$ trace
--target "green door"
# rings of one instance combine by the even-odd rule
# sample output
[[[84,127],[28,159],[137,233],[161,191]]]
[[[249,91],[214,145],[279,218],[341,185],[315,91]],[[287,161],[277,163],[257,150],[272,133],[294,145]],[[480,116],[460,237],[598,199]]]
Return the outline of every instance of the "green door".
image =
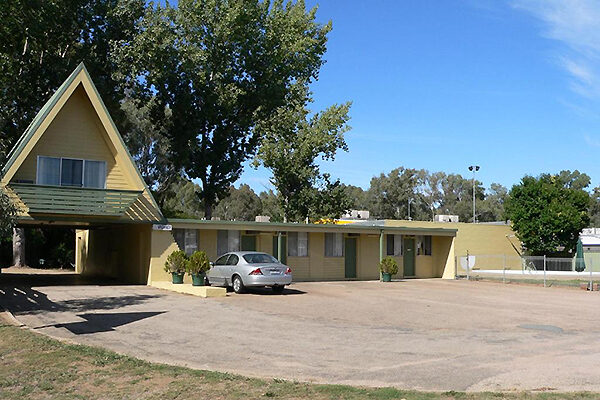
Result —
[[[241,235],[241,251],[256,251],[256,236],[245,235]]]
[[[357,251],[356,246],[357,242],[356,238],[348,237],[345,240],[345,278],[357,278],[356,269],[356,263]]]
[[[404,253],[403,260],[404,267],[404,271],[403,275],[408,277],[415,276],[415,238],[404,238],[403,249]]]
[[[282,255],[281,260],[279,260],[281,263],[286,264],[287,262],[287,236],[283,235],[282,236]],[[276,236],[273,236],[273,251],[272,255],[276,258],[278,258],[278,235],[274,235]]]

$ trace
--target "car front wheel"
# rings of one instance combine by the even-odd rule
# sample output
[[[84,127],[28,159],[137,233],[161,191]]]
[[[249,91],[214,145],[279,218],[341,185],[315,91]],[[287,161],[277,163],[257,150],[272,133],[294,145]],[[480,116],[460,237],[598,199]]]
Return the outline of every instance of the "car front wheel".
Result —
[[[245,289],[244,285],[241,278],[237,275],[235,276],[234,276],[232,284],[233,284],[233,288],[236,294],[244,293]]]

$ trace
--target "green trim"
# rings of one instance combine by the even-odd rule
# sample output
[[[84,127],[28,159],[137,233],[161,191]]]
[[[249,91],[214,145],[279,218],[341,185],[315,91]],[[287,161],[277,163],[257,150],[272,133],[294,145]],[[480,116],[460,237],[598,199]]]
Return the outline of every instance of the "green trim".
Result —
[[[342,225],[328,224],[281,223],[260,222],[250,221],[229,221],[213,220],[183,219],[167,219],[168,224],[183,224],[198,225],[204,227],[216,229],[220,227],[232,229],[236,228],[242,230],[248,227],[256,230],[271,231],[302,231],[325,232],[337,231],[342,232],[359,232],[378,234],[383,231],[387,232],[391,232],[419,234],[426,234],[442,236],[456,236],[457,229],[442,228],[402,227],[394,227],[378,225],[370,225],[346,224]]]
[[[9,153],[9,158],[2,170],[2,178],[14,163],[23,150],[25,146],[30,140],[41,124],[46,118],[48,114],[54,107],[65,91],[72,83],[81,70],[86,68],[81,62],[69,76],[59,87],[46,103],[42,107],[38,112],[30,124],[21,136],[15,145]]]
[[[108,117],[109,121],[111,125],[115,131],[122,147],[125,151],[137,174],[145,189],[148,193],[152,203],[161,217],[164,222],[164,217],[160,208],[156,202],[150,190],[142,176],[121,135],[114,121],[96,87],[89,73],[85,67],[82,62],[84,72],[88,78],[94,91],[94,92],[99,100],[102,107]]]
[[[10,152],[8,161],[2,169],[2,178],[11,167],[22,152],[27,143],[31,140],[33,136],[47,116],[49,112],[53,109],[66,90],[73,82],[79,73],[83,71],[91,84],[94,93],[99,100],[99,102],[118,138],[121,146],[123,148],[144,188],[148,193],[150,199],[154,207],[161,218],[159,221],[164,222],[164,217],[161,210],[142,176],[123,139],[92,79],[83,62],[81,62],[44,105],[36,115],[28,127]]]
[[[29,214],[59,214],[105,216],[119,217],[124,215],[127,210],[136,201],[143,191],[101,189],[24,184],[9,184],[8,187],[18,196],[28,209]]]
[[[17,226],[24,226],[44,224],[59,226],[76,226],[84,228],[94,226],[100,226],[120,224],[129,225],[137,225],[142,224],[149,225],[162,223],[164,221],[156,220],[143,221],[126,219],[116,219],[112,217],[86,216],[79,216],[61,215],[58,214],[54,215],[44,215],[22,216],[17,216]]]

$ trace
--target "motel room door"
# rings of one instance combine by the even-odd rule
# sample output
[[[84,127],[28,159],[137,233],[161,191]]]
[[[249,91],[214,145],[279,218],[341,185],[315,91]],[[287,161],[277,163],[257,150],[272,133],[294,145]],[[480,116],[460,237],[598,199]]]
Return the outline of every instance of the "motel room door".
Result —
[[[404,271],[403,275],[407,277],[415,276],[415,239],[411,237],[404,237],[403,248],[404,253],[403,258]]]
[[[344,245],[345,265],[345,278],[357,278],[356,268],[357,248],[357,239],[354,237],[346,237]]]

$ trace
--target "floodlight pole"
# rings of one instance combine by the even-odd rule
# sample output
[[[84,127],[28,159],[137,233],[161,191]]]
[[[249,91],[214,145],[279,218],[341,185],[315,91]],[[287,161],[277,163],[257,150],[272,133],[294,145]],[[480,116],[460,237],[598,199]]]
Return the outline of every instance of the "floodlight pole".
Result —
[[[468,167],[469,170],[472,171],[472,177],[473,197],[473,223],[476,223],[476,206],[475,202],[476,198],[475,193],[475,172],[479,171],[480,167],[481,166],[475,165],[473,165]]]

